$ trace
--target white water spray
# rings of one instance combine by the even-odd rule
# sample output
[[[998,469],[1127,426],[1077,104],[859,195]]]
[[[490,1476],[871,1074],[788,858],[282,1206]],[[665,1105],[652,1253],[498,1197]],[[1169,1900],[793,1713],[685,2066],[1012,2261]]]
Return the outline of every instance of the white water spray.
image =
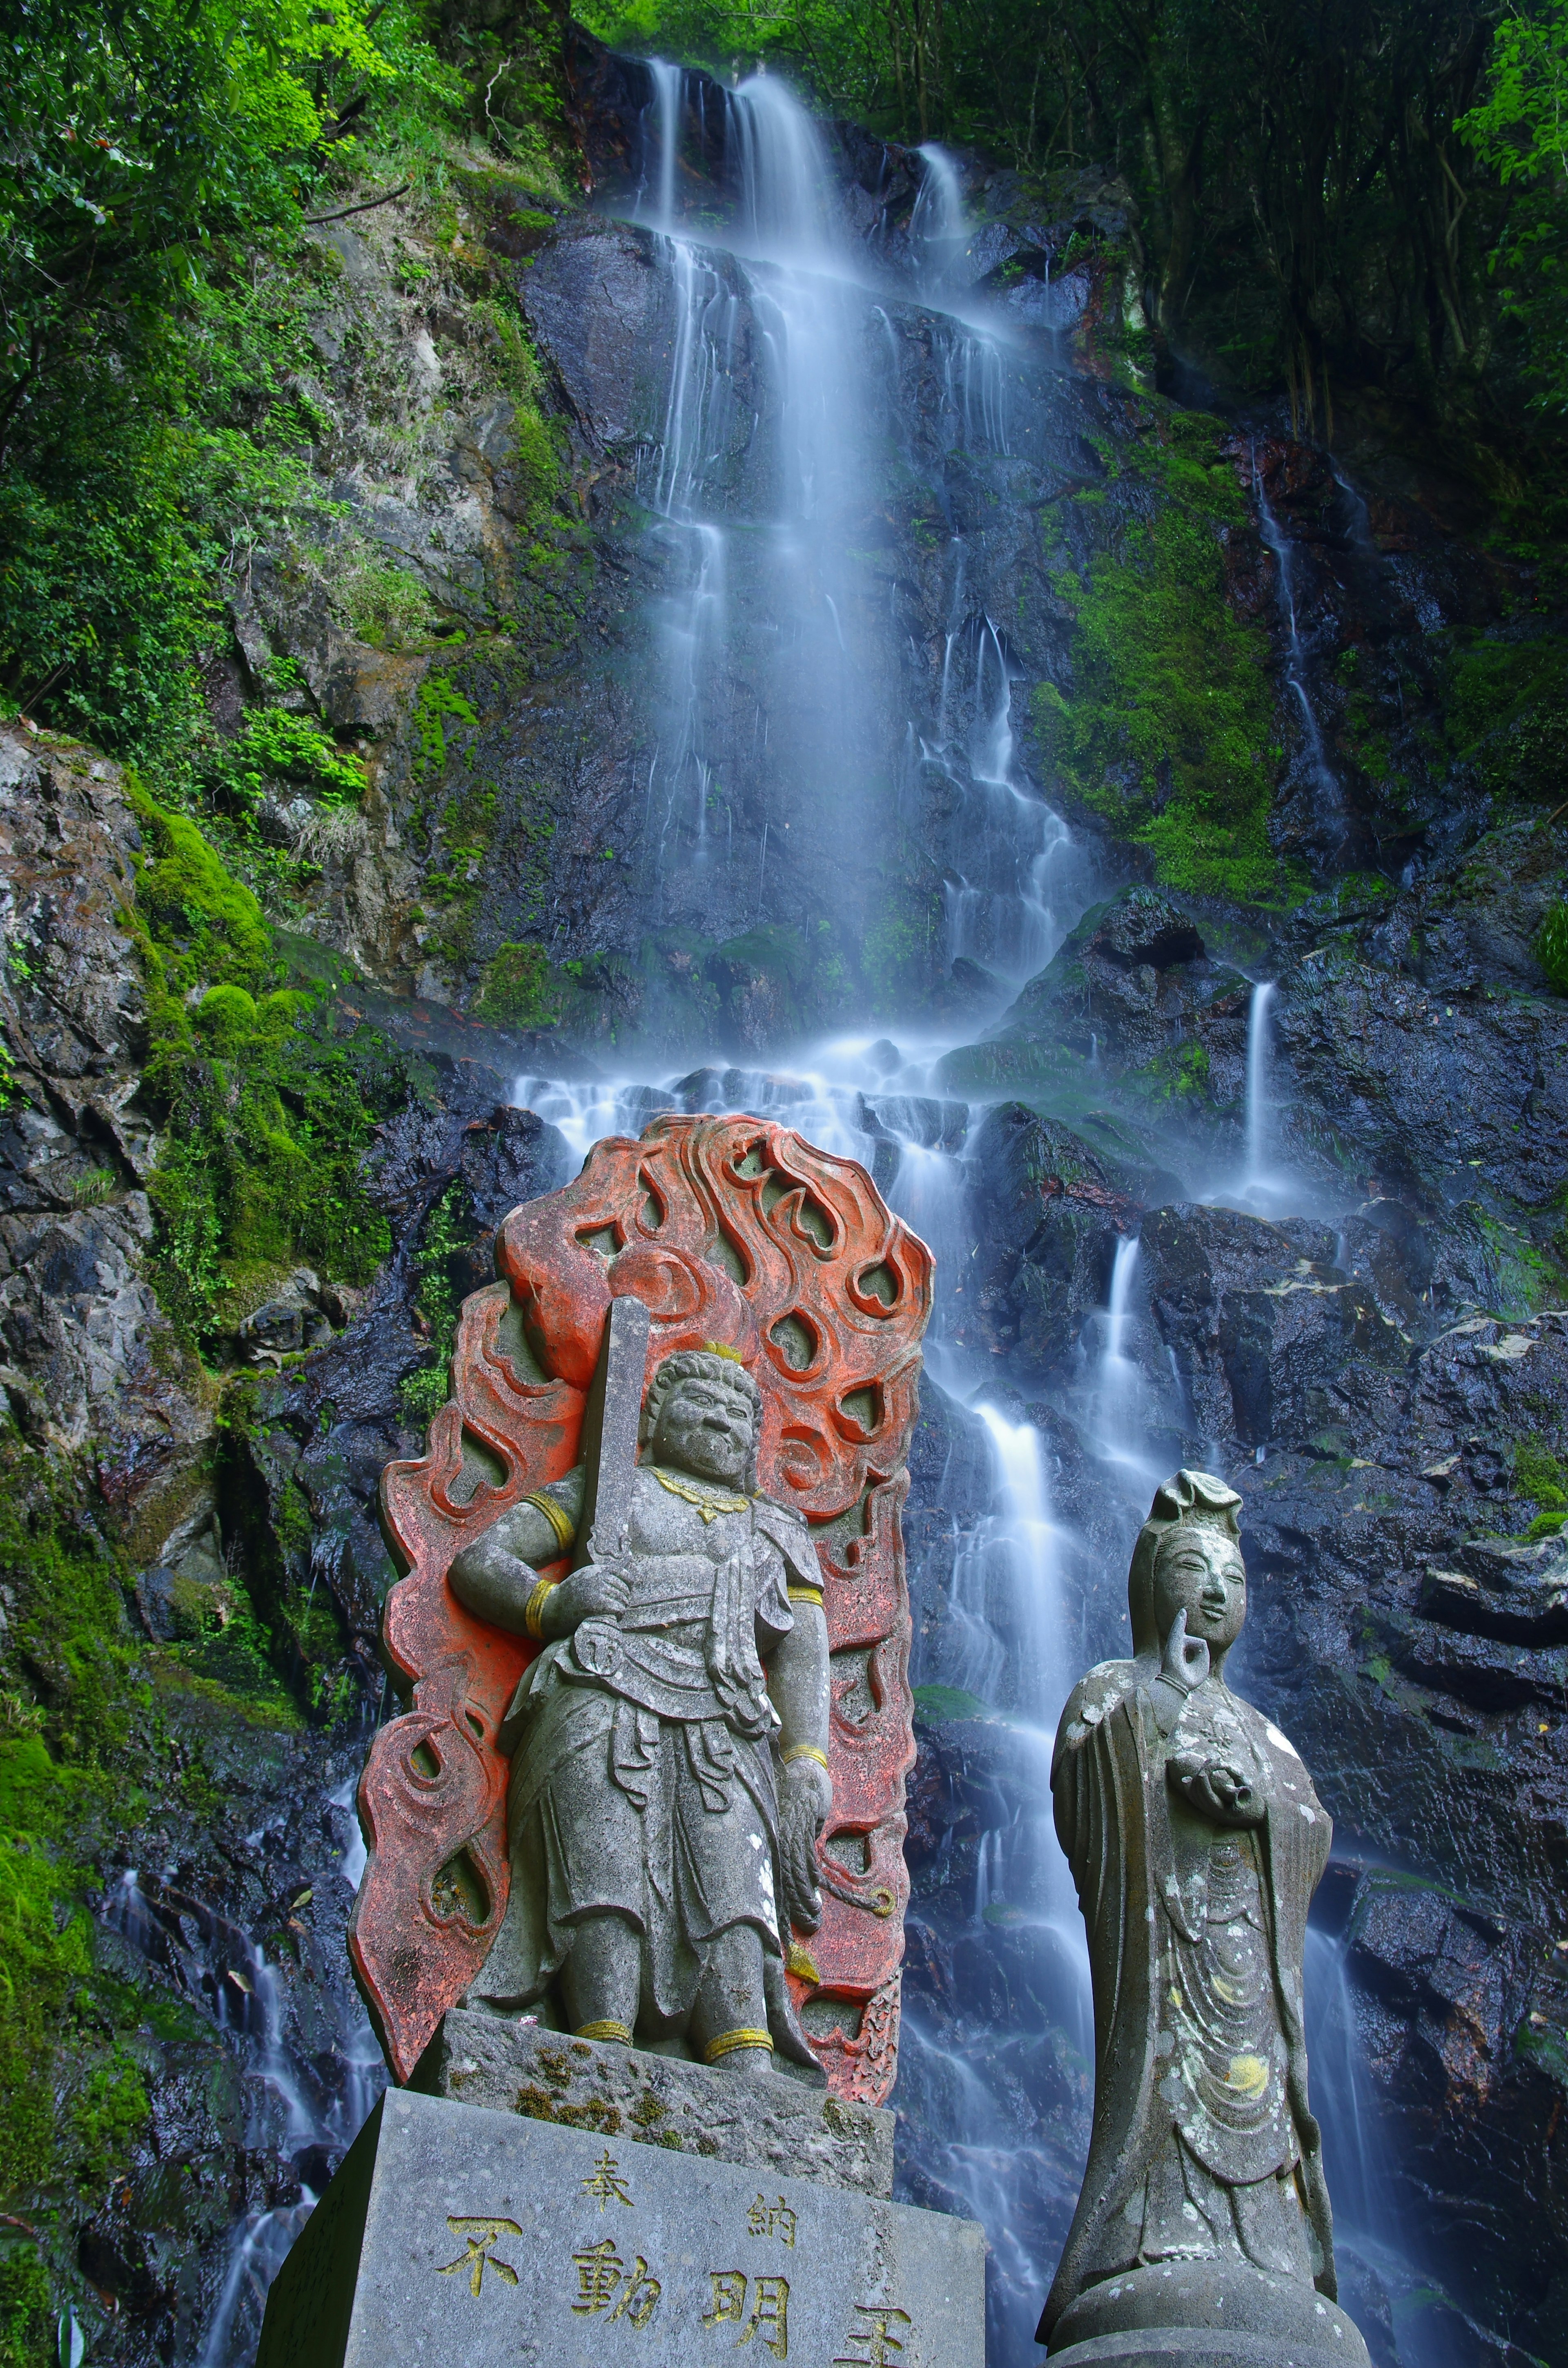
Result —
[[[1267,1187],[1270,1133],[1270,1042],[1269,1010],[1277,993],[1273,983],[1261,981],[1254,985],[1249,1003],[1246,1045],[1244,1120],[1245,1156],[1244,1188],[1254,1193]]]

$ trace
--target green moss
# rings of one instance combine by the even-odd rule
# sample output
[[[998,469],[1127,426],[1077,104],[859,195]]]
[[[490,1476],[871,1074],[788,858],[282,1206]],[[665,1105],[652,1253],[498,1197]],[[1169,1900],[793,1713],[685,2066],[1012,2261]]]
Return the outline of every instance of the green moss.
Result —
[[[128,781],[129,799],[145,837],[145,851],[137,864],[136,908],[159,953],[159,983],[177,996],[201,982],[231,983],[255,989],[273,962],[272,936],[256,896],[233,878],[190,817],[159,805],[133,778]]]
[[[1165,1050],[1139,1074],[1147,1089],[1162,1099],[1179,1100],[1207,1096],[1211,1064],[1207,1048],[1195,1040],[1188,1040]]]
[[[93,1925],[85,1903],[88,1860],[104,1835],[131,1823],[143,1803],[134,1774],[143,1749],[149,1696],[124,1624],[121,1570],[67,1472],[20,1442],[8,1423],[0,1423],[0,1557],[14,1606],[5,1645],[6,1733],[0,1741],[0,2192],[13,2195],[63,2179],[85,2191],[102,2186],[147,2115],[147,2098],[115,2020],[94,1997]],[[18,2310],[26,2305],[30,2272],[11,2263]]]
[[[1562,1459],[1540,1438],[1531,1436],[1516,1442],[1514,1452],[1515,1478],[1519,1494],[1534,1501],[1544,1515],[1568,1513],[1568,1472]]]
[[[447,720],[454,718],[469,727],[477,727],[479,719],[469,700],[444,673],[431,672],[422,683],[415,709],[415,723],[420,750],[415,767],[420,775],[439,777],[448,765]]]
[[[927,979],[937,916],[933,903],[895,886],[891,889],[877,918],[866,928],[860,948],[860,968],[874,1014],[884,1015],[910,1008]]]
[[[409,570],[368,552],[346,571],[335,587],[335,601],[355,636],[374,648],[403,649],[423,646],[436,634],[437,620],[434,606],[422,581]]]
[[[376,1031],[356,1024],[341,1030],[330,989],[278,987],[286,966],[255,896],[233,878],[188,817],[164,808],[138,786],[132,794],[147,844],[129,922],[138,940],[146,978],[150,1037],[144,1087],[164,1122],[161,1159],[149,1188],[157,1228],[151,1273],[164,1307],[188,1338],[199,1340],[272,1274],[302,1260],[347,1281],[364,1281],[391,1247],[389,1228],[368,1197],[357,1167],[375,1124],[405,1099],[401,1067]],[[212,981],[193,1013],[186,1001],[192,987]]]
[[[1507,804],[1540,800],[1556,805],[1568,761],[1568,643],[1557,635],[1544,634],[1527,640],[1478,639],[1454,652],[1449,661],[1444,719],[1453,754],[1474,764],[1485,787]]]
[[[1059,575],[1054,588],[1075,617],[1070,683],[1042,682],[1033,695],[1034,723],[1043,752],[1076,795],[1126,836],[1153,850],[1158,881],[1174,891],[1267,902],[1290,889],[1268,844],[1266,825],[1279,764],[1278,725],[1267,670],[1269,645],[1262,625],[1243,622],[1227,602],[1221,527],[1239,522],[1245,511],[1233,470],[1218,453],[1215,424],[1177,414],[1140,455],[1141,472],[1157,493],[1148,521],[1125,527],[1117,544],[1094,552],[1082,573]]]
[[[419,1280],[415,1302],[431,1343],[431,1358],[425,1367],[405,1377],[399,1386],[399,1402],[411,1419],[427,1421],[450,1395],[450,1357],[463,1299],[473,1287],[472,1266],[468,1255],[477,1233],[464,1186],[455,1181],[430,1211],[415,1263]]]
[[[0,2368],[35,2368],[51,2358],[52,2294],[49,2274],[34,2239],[23,2229],[0,2227]]]
[[[1568,995],[1568,902],[1560,902],[1550,911],[1538,934],[1536,944],[1537,956],[1551,983],[1561,992]]]
[[[535,1029],[551,1026],[560,1017],[560,995],[552,981],[551,967],[544,947],[527,941],[504,944],[482,970],[480,990],[472,1008],[475,1018],[498,1026]]]

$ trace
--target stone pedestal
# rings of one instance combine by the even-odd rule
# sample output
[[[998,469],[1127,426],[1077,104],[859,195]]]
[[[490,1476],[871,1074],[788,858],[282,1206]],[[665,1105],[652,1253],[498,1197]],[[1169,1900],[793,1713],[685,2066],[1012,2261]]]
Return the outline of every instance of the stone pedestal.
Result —
[[[778,2175],[802,2176],[882,2198],[892,2196],[894,2114],[887,2110],[839,2100],[781,2069],[756,2082],[724,2074],[685,2058],[595,2043],[484,2011],[449,2009],[415,2070],[410,2086],[430,2094]]]
[[[903,2206],[775,2164],[721,2158],[633,2134],[639,2125],[577,2127],[403,2089],[383,2096],[282,2268],[269,2295],[256,2368],[691,2368],[746,2351],[746,2368],[764,2356],[806,2368],[983,2368],[983,2236],[977,2225]],[[708,2077],[733,2092],[743,2122],[750,2084]]]
[[[1367,2348],[1359,2331],[1344,2312],[1300,2283],[1231,2264],[1193,2261],[1148,2265],[1083,2289],[1056,2324],[1051,2340],[1050,2368],[1370,2368]]]

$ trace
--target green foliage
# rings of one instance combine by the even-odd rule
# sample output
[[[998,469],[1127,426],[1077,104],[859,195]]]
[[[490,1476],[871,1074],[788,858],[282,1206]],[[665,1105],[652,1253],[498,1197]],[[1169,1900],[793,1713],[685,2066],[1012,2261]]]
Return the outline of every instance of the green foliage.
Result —
[[[1071,689],[1045,681],[1034,693],[1034,718],[1042,750],[1074,792],[1125,836],[1153,849],[1160,884],[1179,892],[1267,901],[1280,894],[1283,882],[1266,832],[1278,764],[1278,723],[1268,686],[1267,634],[1261,625],[1242,622],[1228,603],[1219,528],[1237,516],[1241,498],[1234,476],[1212,453],[1213,426],[1191,418],[1181,421],[1178,437],[1147,456],[1161,494],[1147,524],[1130,527],[1120,546],[1096,552],[1083,575],[1059,575],[1055,589],[1075,616]]]
[[[1563,774],[1568,768],[1568,643],[1559,635],[1540,634],[1523,640],[1477,639],[1453,652],[1449,661],[1445,717],[1454,754],[1473,762],[1487,791],[1506,803],[1538,800],[1556,804]]]
[[[356,162],[357,137],[368,131],[418,152],[462,94],[461,82],[435,56],[422,0],[119,0],[105,10],[78,0],[18,0],[22,23],[8,51],[10,137],[0,146],[0,685],[11,699],[119,752],[178,763],[205,727],[199,666],[219,632],[226,581],[254,545],[303,529],[324,507],[309,461],[324,425],[309,396],[311,276],[327,258],[299,243],[303,214],[329,171]]]
[[[1561,992],[1568,995],[1568,902],[1560,902],[1551,908],[1541,926],[1536,940],[1537,956],[1554,986]]]
[[[390,649],[415,648],[429,642],[437,629],[436,613],[426,587],[411,571],[368,554],[347,570],[335,588],[336,602],[356,637],[372,646]]]
[[[23,2230],[0,2227],[0,2368],[34,2368],[51,2358],[52,2299],[49,2275],[35,2242]]]
[[[499,1026],[535,1029],[551,1026],[560,1016],[560,995],[552,981],[549,959],[542,945],[526,942],[504,944],[482,970],[480,991],[472,1008],[474,1018]]]
[[[1568,0],[1547,0],[1545,6],[1505,13],[1495,28],[1484,95],[1455,125],[1460,135],[1511,194],[1512,200],[1491,258],[1505,312],[1522,330],[1538,405],[1554,413],[1568,411]]]
[[[325,806],[357,803],[364,788],[364,766],[358,756],[340,751],[327,732],[313,718],[276,708],[254,708],[247,712],[243,728],[233,741],[222,744],[207,768],[209,788],[221,789],[242,806],[253,803],[271,786],[312,794]]]
[[[401,1071],[376,1031],[358,1026],[340,1033],[328,994],[276,985],[285,970],[255,896],[233,879],[188,817],[169,812],[137,787],[132,799],[146,838],[133,916],[145,965],[151,1041],[144,1075],[165,1121],[163,1152],[149,1190],[158,1227],[152,1269],[165,1307],[187,1337],[199,1340],[240,1294],[301,1258],[347,1281],[365,1281],[390,1247],[389,1228],[366,1194],[357,1166],[373,1128],[404,1096]],[[211,982],[193,1011],[187,1003],[192,988]]]
[[[415,1305],[431,1344],[430,1362],[404,1378],[399,1387],[400,1405],[408,1417],[426,1422],[450,1396],[450,1362],[462,1301],[474,1283],[468,1254],[476,1235],[465,1187],[454,1181],[430,1211],[415,1263],[418,1278]]]
[[[139,2076],[116,2036],[106,2042],[90,1987],[94,1959],[82,1855],[104,1824],[137,1814],[141,1797],[128,1775],[138,1760],[146,1699],[124,1626],[120,1572],[64,1472],[20,1442],[8,1422],[0,1422],[0,1557],[14,1606],[5,1656],[17,1672],[8,1732],[0,1742],[0,2187],[9,2193],[62,2175],[88,2189],[108,2178],[148,2110]],[[2,2308],[36,2308],[34,2274],[12,2259]],[[30,1694],[34,1716],[17,1716]]]

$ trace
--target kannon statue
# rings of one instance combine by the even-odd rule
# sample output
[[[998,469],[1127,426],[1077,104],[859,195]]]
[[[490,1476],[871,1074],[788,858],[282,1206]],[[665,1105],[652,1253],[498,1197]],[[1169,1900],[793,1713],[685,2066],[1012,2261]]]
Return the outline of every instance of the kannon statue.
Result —
[[[1227,1686],[1224,1668],[1247,1611],[1237,1493],[1209,1474],[1184,1470],[1160,1488],[1135,1545],[1128,1581],[1134,1657],[1098,1665],[1074,1690],[1061,1719],[1051,1770],[1056,1822],[1087,1927],[1096,2022],[1096,2096],[1090,2152],[1080,2200],[1038,2333],[1055,2355],[1098,2339],[1087,2359],[1142,2361],[1152,2330],[1161,2359],[1212,2360],[1216,2328],[1242,2338],[1246,2360],[1322,2355],[1364,2368],[1366,2346],[1336,2304],[1333,2231],[1318,2125],[1309,2109],[1301,1975],[1308,1906],[1329,1857],[1333,1827],[1287,1736]]]
[[[790,1926],[812,1933],[822,1920],[814,1845],[833,1803],[828,1770],[829,1656],[821,1568],[805,1520],[756,1488],[760,1392],[733,1351],[685,1350],[664,1358],[648,1387],[640,1425],[644,1452],[632,1478],[626,1553],[612,1565],[584,1562],[562,1578],[537,1575],[578,1547],[584,1521],[585,1464],[528,1496],[456,1556],[449,1579],[457,1598],[488,1622],[541,1641],[502,1728],[513,1752],[506,1817],[512,1877],[506,1917],[467,2003],[509,2013],[548,2003],[564,2028],[602,2043],[682,2041],[700,2060],[756,2075],[778,2051],[819,2083],[824,2078],[794,2014],[785,1975]]]

